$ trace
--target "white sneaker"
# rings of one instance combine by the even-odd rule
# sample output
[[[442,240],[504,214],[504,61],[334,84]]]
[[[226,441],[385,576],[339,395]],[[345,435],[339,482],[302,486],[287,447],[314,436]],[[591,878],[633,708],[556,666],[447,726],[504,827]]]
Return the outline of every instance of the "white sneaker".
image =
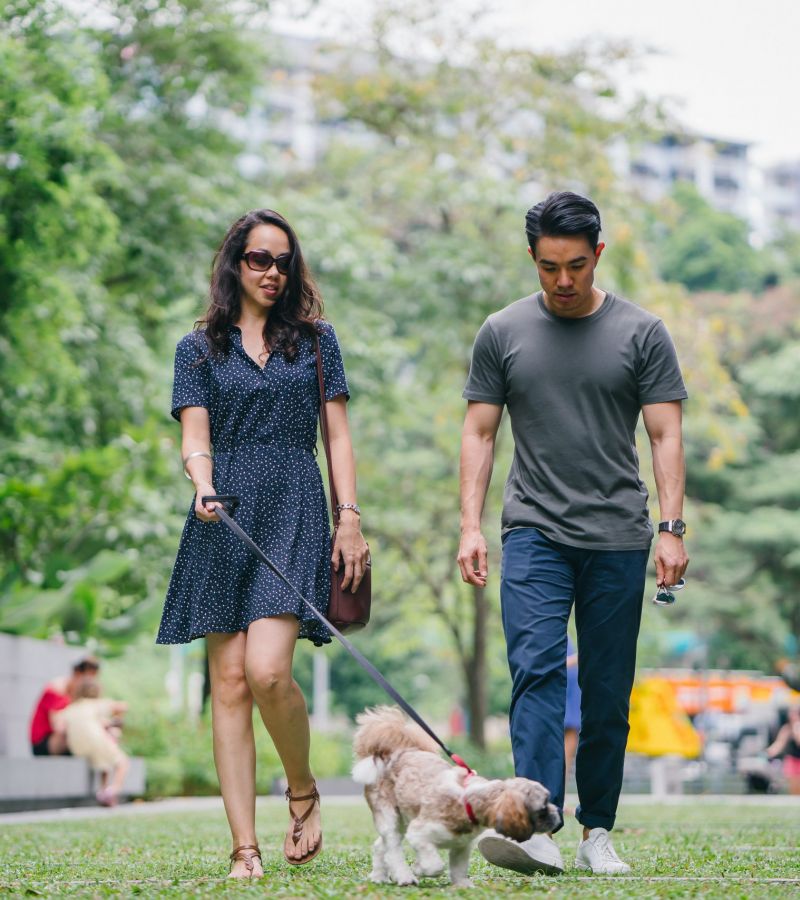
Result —
[[[577,869],[590,870],[595,874],[613,875],[618,874],[625,874],[631,872],[631,867],[620,859],[612,846],[608,831],[604,828],[598,827],[590,830],[588,838],[580,843],[578,848],[575,863]]]
[[[486,860],[494,865],[526,874],[542,873],[550,875],[562,874],[565,869],[560,851],[552,838],[545,834],[535,834],[525,842],[517,842],[490,829],[480,837],[477,845],[479,850]]]

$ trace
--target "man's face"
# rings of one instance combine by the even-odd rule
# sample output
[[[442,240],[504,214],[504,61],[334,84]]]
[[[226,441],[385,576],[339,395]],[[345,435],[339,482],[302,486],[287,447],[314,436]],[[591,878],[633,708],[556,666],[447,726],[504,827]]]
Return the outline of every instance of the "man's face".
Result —
[[[591,314],[599,303],[593,290],[594,272],[605,244],[600,243],[594,251],[585,236],[542,237],[537,239],[535,255],[528,249],[537,267],[540,283],[545,295],[544,300],[548,309],[555,314],[563,317],[576,318]]]

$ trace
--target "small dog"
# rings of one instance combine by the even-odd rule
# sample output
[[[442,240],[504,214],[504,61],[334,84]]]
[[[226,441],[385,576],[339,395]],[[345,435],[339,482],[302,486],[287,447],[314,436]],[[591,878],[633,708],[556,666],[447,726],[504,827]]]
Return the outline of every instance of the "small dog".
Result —
[[[375,883],[418,884],[418,876],[433,877],[440,875],[445,867],[437,848],[448,848],[450,880],[454,886],[471,886],[467,876],[470,854],[474,841],[484,829],[490,828],[517,841],[527,840],[534,833],[553,831],[561,821],[556,807],[549,803],[549,792],[539,783],[526,779],[487,780],[461,767],[454,767],[439,754],[439,745],[397,708],[384,706],[365,711],[357,717],[358,728],[354,737],[354,749],[357,760],[352,773],[355,781],[365,786],[365,794],[379,836],[373,845],[373,867],[370,878]],[[402,847],[403,835],[416,853],[416,862],[413,871],[406,861]]]

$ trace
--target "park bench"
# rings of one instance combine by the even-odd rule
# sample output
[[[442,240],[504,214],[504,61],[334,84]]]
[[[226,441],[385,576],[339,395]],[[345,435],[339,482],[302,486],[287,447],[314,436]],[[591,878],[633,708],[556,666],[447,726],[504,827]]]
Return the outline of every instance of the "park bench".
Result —
[[[44,684],[53,677],[67,673],[80,651],[54,642],[0,633],[0,811],[9,811],[95,804],[98,778],[85,759],[66,757],[32,757],[29,745],[28,726],[34,705]],[[125,784],[125,796],[141,796],[145,789],[145,764],[143,759],[134,757]]]
[[[99,785],[99,775],[91,769],[86,759],[69,757],[8,757],[0,758],[0,811],[7,812],[69,806],[96,805],[95,793]],[[143,795],[145,788],[145,767],[143,758],[133,756],[121,799]]]

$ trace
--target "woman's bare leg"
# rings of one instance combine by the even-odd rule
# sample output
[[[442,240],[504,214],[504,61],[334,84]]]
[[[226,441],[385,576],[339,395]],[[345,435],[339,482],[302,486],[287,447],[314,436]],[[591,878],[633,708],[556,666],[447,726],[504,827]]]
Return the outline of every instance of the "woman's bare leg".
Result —
[[[113,771],[113,776],[110,781],[107,788],[115,796],[120,794],[123,788],[125,779],[130,768],[130,761],[127,755],[123,754],[120,762]]]
[[[245,675],[246,632],[238,632],[233,634],[210,634],[206,636],[208,651],[211,691],[214,758],[225,808],[232,836],[232,850],[240,846],[257,844],[255,828],[255,748],[252,721],[252,697]],[[231,872],[232,877],[247,877],[251,874],[241,859],[234,862]],[[256,857],[252,875],[258,877],[264,872]]]
[[[249,626],[246,644],[245,669],[249,686],[265,724],[282,762],[290,790],[294,795],[303,796],[312,792],[314,782],[309,763],[310,729],[306,702],[299,687],[292,677],[292,662],[299,629],[299,622],[292,614],[256,620]],[[313,811],[305,823],[302,837],[296,846],[291,837],[291,827],[284,846],[287,854],[294,859],[300,859],[314,849],[321,837],[321,825],[318,805],[314,804]],[[313,802],[302,801],[291,803],[296,815],[301,816]]]

